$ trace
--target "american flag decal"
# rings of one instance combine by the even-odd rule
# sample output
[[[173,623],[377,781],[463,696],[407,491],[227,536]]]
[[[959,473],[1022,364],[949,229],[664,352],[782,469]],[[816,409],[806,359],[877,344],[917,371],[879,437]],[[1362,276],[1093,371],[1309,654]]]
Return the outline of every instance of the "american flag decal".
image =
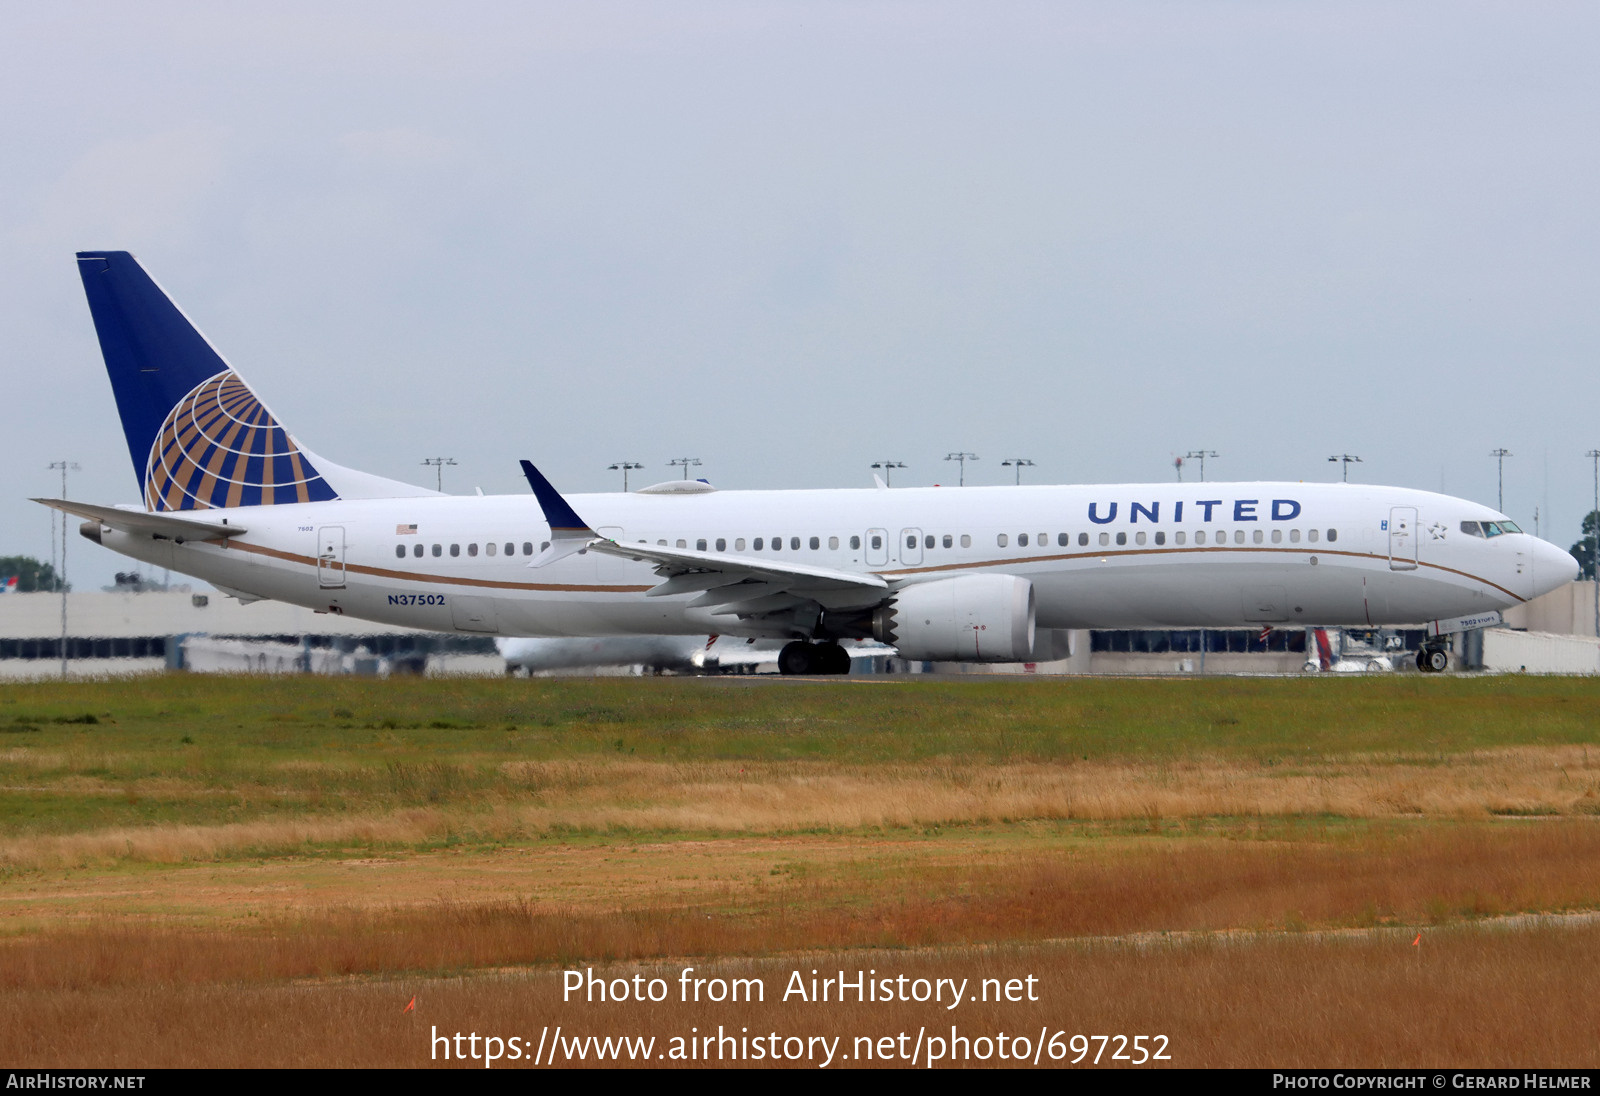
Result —
[[[396,535],[401,535],[416,534],[418,531],[418,526],[415,524],[397,524],[396,529]]]

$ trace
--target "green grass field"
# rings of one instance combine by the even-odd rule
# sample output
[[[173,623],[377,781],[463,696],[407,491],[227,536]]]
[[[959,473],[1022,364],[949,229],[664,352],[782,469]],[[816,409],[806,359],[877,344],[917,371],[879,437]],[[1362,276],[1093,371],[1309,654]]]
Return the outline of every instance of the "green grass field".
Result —
[[[1518,913],[1581,915],[1600,906],[1600,681],[1555,678],[1081,679],[770,681],[667,679],[455,680],[171,677],[0,686],[0,986],[49,1006],[109,1010],[129,992],[195,1000],[193,987],[231,985],[258,997],[308,978],[435,978],[578,961],[634,963],[688,955],[706,963],[762,962],[807,949],[1023,947],[1151,933],[1374,931],[1397,925],[1467,926]],[[15,1017],[0,1027],[0,1053],[86,1054]],[[1554,977],[1561,967],[1560,932],[1534,950]],[[1458,998],[1445,966],[1428,992]],[[334,1041],[324,1060],[351,1061]]]

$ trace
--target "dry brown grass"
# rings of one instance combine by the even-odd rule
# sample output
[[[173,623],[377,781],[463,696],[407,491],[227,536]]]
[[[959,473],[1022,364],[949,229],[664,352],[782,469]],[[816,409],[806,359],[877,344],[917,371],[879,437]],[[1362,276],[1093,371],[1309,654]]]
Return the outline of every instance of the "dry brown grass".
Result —
[[[1306,936],[1177,942],[804,953],[761,960],[680,960],[659,964],[609,964],[599,970],[606,976],[659,975],[673,982],[684,964],[706,977],[761,977],[768,991],[761,1004],[563,1004],[559,968],[458,978],[340,979],[298,984],[194,984],[9,990],[0,1017],[0,1058],[34,1067],[399,1066],[456,1065],[431,1058],[431,1031],[513,1035],[536,1042],[545,1026],[572,1035],[654,1035],[659,1043],[692,1030],[841,1037],[840,1051],[851,1054],[856,1037],[907,1034],[910,1047],[920,1028],[947,1035],[953,1023],[967,1036],[1040,1032],[1166,1034],[1176,1067],[1595,1067],[1600,1064],[1600,998],[1593,993],[1592,972],[1600,967],[1600,927],[1513,930],[1458,929],[1427,932],[1421,947],[1411,947],[1411,933],[1382,932],[1355,939]],[[965,1004],[955,1011],[919,1004],[808,1005],[779,999],[791,971],[812,969],[962,979],[1037,977],[1038,1002]],[[401,1012],[415,994],[416,1012]]]
[[[277,892],[252,870],[206,896],[213,914],[184,927],[119,893],[37,893],[34,913],[80,904],[100,914],[69,930],[35,932],[0,945],[0,987],[10,990],[87,988],[123,984],[161,985],[483,968],[584,958],[642,960],[671,955],[753,955],[804,948],[917,947],[1170,931],[1210,931],[1447,922],[1514,912],[1591,909],[1600,904],[1600,823],[1553,820],[1365,835],[1333,841],[1128,839],[1041,850],[1009,843],[902,841],[862,858],[845,843],[822,838],[770,843],[759,859],[739,842],[564,850],[560,870],[544,875],[535,856],[514,868],[488,861],[456,861],[446,876],[424,875],[421,887],[407,861],[366,863],[342,897]],[[452,887],[477,862],[498,873],[499,897],[466,896]],[[193,881],[180,873],[170,879],[172,902]],[[605,886],[571,886],[581,873],[604,877]],[[744,857],[733,871],[717,874],[729,854]]]
[[[309,845],[404,847],[455,835],[472,840],[505,841],[576,831],[611,833],[769,834],[820,829],[834,831],[1046,820],[1108,821],[1153,818],[1337,816],[1364,819],[1415,817],[1471,819],[1499,815],[1600,815],[1600,749],[1525,746],[1437,756],[1375,755],[1284,762],[1207,758],[1177,760],[1014,764],[903,763],[864,765],[811,762],[668,762],[589,760],[503,763],[510,787],[491,799],[370,813],[319,814],[311,804],[302,816],[208,825],[129,826],[52,836],[15,836],[0,840],[0,864],[16,868],[57,868],[123,860],[170,863],[299,850]],[[74,777],[74,794],[176,795],[172,780],[96,786],[90,777]],[[318,763],[296,761],[295,773],[315,773]]]

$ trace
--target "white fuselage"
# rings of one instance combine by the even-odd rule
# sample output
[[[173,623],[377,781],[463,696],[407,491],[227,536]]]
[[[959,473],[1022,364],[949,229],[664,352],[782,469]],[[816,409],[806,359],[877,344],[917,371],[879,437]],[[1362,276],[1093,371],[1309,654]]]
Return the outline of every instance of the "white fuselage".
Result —
[[[757,491],[569,496],[568,501],[598,533],[624,544],[642,542],[881,575],[892,587],[985,571],[1025,577],[1035,585],[1039,628],[1121,628],[1407,624],[1506,608],[1573,579],[1575,567],[1566,552],[1526,534],[1467,536],[1460,523],[1500,519],[1483,505],[1426,491],[1350,484],[1248,483]],[[660,580],[648,563],[585,552],[536,569],[527,565],[551,534],[533,496],[435,497],[335,501],[203,511],[249,530],[228,542],[153,540],[106,528],[100,542],[118,551],[213,582],[228,591],[414,628],[527,636],[686,634],[783,635],[768,625],[686,606],[692,595],[645,597]]]

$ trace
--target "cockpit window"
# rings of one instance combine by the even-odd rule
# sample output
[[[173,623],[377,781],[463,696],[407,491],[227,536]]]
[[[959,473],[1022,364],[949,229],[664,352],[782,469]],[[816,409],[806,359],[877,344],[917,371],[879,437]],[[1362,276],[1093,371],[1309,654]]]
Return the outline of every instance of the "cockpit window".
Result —
[[[1518,525],[1511,521],[1502,521],[1498,523],[1503,533],[1521,533],[1522,531]]]
[[[1487,537],[1494,537],[1500,535],[1503,531],[1500,525],[1494,522],[1482,522],[1483,535]]]
[[[1478,521],[1461,521],[1460,526],[1461,532],[1468,535],[1482,537],[1484,534],[1481,529]]]

